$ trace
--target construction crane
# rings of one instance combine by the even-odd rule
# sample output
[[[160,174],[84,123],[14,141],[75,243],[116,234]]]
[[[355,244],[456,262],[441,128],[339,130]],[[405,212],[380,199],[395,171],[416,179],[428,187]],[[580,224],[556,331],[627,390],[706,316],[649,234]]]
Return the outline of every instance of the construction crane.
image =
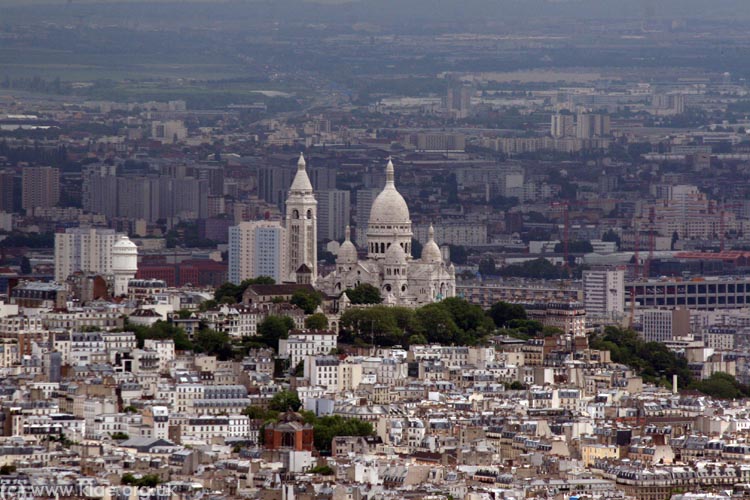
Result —
[[[634,280],[640,277],[640,236],[639,227],[636,219],[634,222],[634,243],[633,270],[632,274]]]
[[[563,236],[562,240],[564,257],[564,263],[566,270],[570,270],[569,250],[570,234],[570,222],[569,218],[570,206],[587,206],[590,202],[587,200],[561,200],[559,201],[555,201],[551,203],[551,207],[556,208],[562,208],[563,212]],[[618,200],[610,200],[614,202]]]
[[[649,210],[649,244],[648,257],[644,265],[643,272],[643,276],[647,279],[650,277],[651,265],[653,259],[655,247],[655,208],[651,207]],[[639,235],[636,236],[640,239]]]

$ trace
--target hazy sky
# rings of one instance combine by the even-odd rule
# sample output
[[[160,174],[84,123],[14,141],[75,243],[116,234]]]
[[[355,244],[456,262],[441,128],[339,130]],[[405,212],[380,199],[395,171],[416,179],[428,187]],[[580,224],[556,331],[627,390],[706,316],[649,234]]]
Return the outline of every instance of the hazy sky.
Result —
[[[750,16],[750,0],[744,0],[285,0],[270,2],[263,0],[0,0],[0,6],[25,6],[32,9],[41,4],[67,6],[73,5],[152,4],[173,4],[184,7],[186,3],[223,4],[223,8],[240,8],[249,4],[292,4],[307,3],[309,9],[321,9],[320,3],[349,4],[348,8],[362,15],[372,15],[379,18],[384,14],[397,18],[406,15],[410,16],[442,17],[441,13],[463,11],[464,15],[481,17],[488,14],[515,17],[575,16],[584,18],[595,17],[651,17],[668,18],[705,17],[709,18],[724,17]],[[303,15],[306,9],[299,10],[299,5],[296,11]]]
[[[700,21],[723,20],[734,24],[735,30],[744,28],[743,24],[750,22],[750,0],[67,0],[0,0],[0,27],[49,21],[67,23],[88,21],[99,24],[172,26],[177,28],[220,24],[227,27],[252,29],[259,24],[267,27],[271,22],[324,24],[350,26],[361,23],[369,23],[401,33],[417,32],[438,26],[441,32],[512,28],[522,31],[531,23],[553,25],[558,21],[584,21],[594,19],[652,21],[689,20],[691,30],[701,29]],[[714,25],[706,30],[718,30]]]

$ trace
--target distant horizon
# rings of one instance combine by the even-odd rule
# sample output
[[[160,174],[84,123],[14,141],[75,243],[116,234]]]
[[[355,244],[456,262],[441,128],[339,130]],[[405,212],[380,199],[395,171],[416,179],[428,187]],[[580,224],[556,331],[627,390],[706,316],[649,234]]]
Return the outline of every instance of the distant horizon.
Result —
[[[493,19],[495,13],[502,17],[517,17],[535,19],[554,17],[577,17],[583,19],[691,19],[695,18],[710,19],[733,19],[750,16],[750,2],[743,0],[578,0],[284,0],[271,2],[267,0],[0,0],[0,4],[17,9],[32,9],[38,6],[53,7],[85,7],[108,6],[157,5],[161,7],[193,5],[221,5],[222,9],[240,8],[245,4],[270,4],[277,6],[305,4],[314,5],[318,8],[328,8],[347,5],[360,15],[380,17],[392,8],[394,23],[405,17],[422,16],[426,19],[446,17],[456,14],[473,18]],[[292,13],[305,15],[305,11]]]

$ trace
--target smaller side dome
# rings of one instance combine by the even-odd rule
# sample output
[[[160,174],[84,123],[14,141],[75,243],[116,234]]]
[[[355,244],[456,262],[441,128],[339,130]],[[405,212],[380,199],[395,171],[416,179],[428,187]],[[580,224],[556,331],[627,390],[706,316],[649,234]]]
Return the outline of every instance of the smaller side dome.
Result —
[[[397,244],[392,244],[388,248],[385,253],[385,261],[386,265],[405,265],[407,261],[406,255],[403,249]]]
[[[350,237],[351,233],[349,226],[346,226],[345,240],[340,247],[337,253],[337,258],[336,260],[337,264],[356,264],[358,261],[358,256],[356,247],[351,241]]]
[[[427,263],[433,264],[442,262],[442,255],[440,250],[438,246],[434,240],[434,229],[432,225],[430,225],[428,235],[428,239],[427,243],[423,246],[421,257],[422,262]]]

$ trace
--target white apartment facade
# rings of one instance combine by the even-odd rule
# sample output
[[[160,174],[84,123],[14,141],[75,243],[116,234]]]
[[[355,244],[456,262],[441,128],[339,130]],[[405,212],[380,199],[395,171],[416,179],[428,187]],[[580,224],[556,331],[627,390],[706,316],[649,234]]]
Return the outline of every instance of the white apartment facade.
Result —
[[[72,274],[79,271],[107,274],[112,274],[112,249],[117,237],[115,230],[103,228],[68,228],[63,232],[55,234],[55,281],[59,283],[63,282]]]
[[[623,316],[625,308],[625,271],[621,269],[601,269],[599,270],[588,270],[583,272],[584,305],[588,317],[615,319]]]
[[[290,366],[294,367],[308,356],[313,356],[323,354],[328,354],[337,347],[337,334],[332,331],[315,331],[305,330],[290,332],[288,338],[279,340],[279,357],[290,359]]]
[[[229,281],[238,284],[247,279],[255,278],[259,276],[271,276],[278,284],[286,279],[288,272],[285,265],[287,253],[286,231],[280,221],[247,221],[229,228]]]

